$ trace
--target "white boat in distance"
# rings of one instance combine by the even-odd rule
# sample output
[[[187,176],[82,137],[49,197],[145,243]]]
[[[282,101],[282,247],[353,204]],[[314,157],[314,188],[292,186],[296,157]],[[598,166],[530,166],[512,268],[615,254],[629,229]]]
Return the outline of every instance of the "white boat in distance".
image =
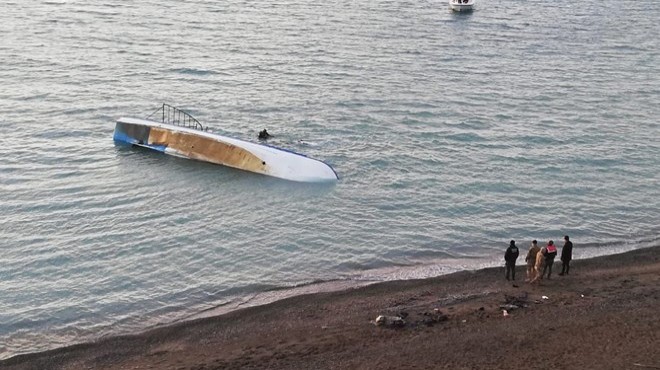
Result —
[[[191,115],[177,108],[164,104],[164,105],[145,119],[122,117],[116,123],[113,139],[116,141],[143,147],[180,157],[199,160],[293,181],[304,182],[317,182],[336,181],[338,177],[335,171],[326,163],[289,150],[227,137],[212,133]]]
[[[475,0],[449,0],[449,3],[452,10],[461,12],[462,11],[469,11],[473,10],[473,7],[475,3]]]

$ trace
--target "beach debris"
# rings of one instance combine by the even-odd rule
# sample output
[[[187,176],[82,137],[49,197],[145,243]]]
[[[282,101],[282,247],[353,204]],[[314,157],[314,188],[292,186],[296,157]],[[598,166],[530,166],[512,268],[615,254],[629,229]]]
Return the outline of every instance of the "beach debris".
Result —
[[[583,294],[581,294],[581,298],[584,298],[586,296]]]
[[[639,363],[634,363],[631,365],[638,367],[647,368],[656,369],[660,369],[660,366],[650,365],[643,364]]]
[[[405,320],[399,316],[391,316],[379,315],[375,320],[375,325],[377,326],[392,327],[401,327],[405,325]]]
[[[505,293],[505,300],[504,304],[500,305],[500,309],[503,309],[511,311],[520,308],[524,308],[528,307],[528,295],[525,291],[521,295],[517,296],[507,295]]]
[[[446,321],[449,319],[447,315],[443,314],[440,310],[436,308],[433,313],[429,312],[423,312],[422,315],[424,317],[421,321],[424,325],[429,326],[433,326],[434,324]]]
[[[544,295],[545,296],[540,297],[544,300],[548,300],[549,298],[549,297]]]
[[[509,314],[507,310],[503,310],[502,313],[503,311],[503,316],[505,317],[509,316]]]

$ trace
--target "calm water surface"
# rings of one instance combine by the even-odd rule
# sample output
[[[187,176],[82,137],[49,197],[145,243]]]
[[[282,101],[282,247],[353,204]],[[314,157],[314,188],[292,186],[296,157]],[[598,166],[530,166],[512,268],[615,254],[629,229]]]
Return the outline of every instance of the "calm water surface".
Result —
[[[285,288],[326,281],[344,284],[426,276],[498,264],[510,238],[526,248],[532,238],[545,240],[571,234],[579,258],[657,244],[660,227],[660,24],[660,2],[613,1],[530,1],[514,6],[504,0],[480,1],[472,14],[451,13],[445,1],[172,1],[0,1],[0,200],[0,358],[142,329],[185,318],[212,307],[248,302],[263,292],[276,296]],[[115,120],[121,116],[145,117],[163,102],[184,108],[219,133],[252,141],[263,127],[274,135],[273,143],[329,162],[342,177],[336,185],[298,184],[115,144],[111,139]]]

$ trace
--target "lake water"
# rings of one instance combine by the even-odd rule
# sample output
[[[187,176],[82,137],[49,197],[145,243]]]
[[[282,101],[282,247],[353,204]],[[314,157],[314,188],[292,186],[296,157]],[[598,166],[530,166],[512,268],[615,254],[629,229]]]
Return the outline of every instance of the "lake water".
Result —
[[[186,318],[216,306],[234,307],[288,294],[290,287],[348,286],[373,281],[431,276],[463,269],[499,265],[510,238],[526,250],[531,239],[545,241],[571,235],[579,258],[659,244],[660,224],[660,2],[612,1],[478,1],[476,11],[466,14],[451,13],[446,1],[173,1],[32,1],[0,1],[0,204],[0,358],[143,329]],[[112,139],[115,120],[121,116],[145,117],[163,103],[179,106],[221,134],[253,141],[264,127],[274,136],[272,143],[331,163],[341,178],[335,185],[299,184],[115,144]]]

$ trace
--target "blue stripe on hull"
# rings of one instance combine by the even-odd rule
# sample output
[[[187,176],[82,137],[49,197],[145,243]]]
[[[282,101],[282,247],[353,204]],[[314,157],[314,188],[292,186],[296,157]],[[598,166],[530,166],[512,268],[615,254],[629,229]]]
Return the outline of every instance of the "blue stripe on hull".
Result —
[[[124,142],[130,144],[137,144],[138,140],[135,139],[126,134],[126,133],[115,130],[113,138],[116,141]]]
[[[167,145],[154,145],[148,143],[149,133],[149,129],[141,126],[121,123],[117,123],[114,133],[113,139],[117,141],[149,148],[161,152],[165,152]]]
[[[167,147],[168,146],[158,145],[140,144],[135,144],[143,147],[152,149],[164,153]]]

